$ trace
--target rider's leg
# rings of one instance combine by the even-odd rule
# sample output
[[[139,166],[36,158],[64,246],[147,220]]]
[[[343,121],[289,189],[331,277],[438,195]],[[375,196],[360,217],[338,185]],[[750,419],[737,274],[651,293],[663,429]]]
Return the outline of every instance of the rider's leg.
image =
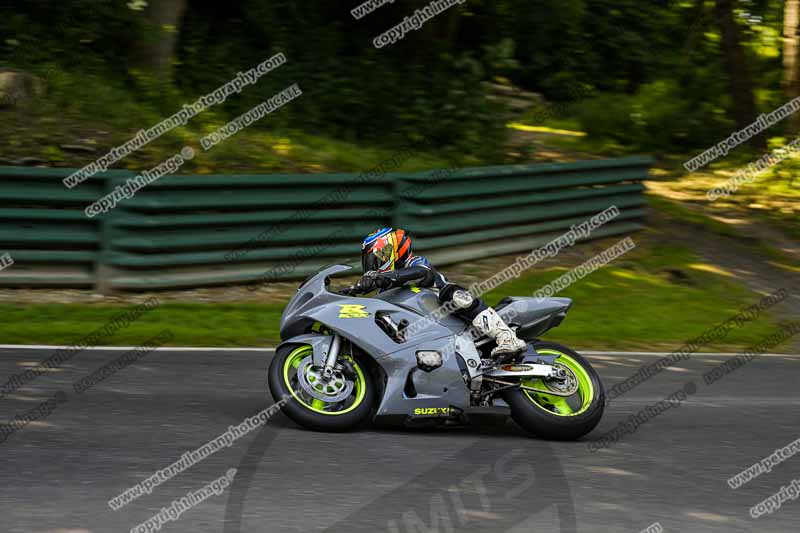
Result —
[[[489,307],[479,298],[475,298],[463,288],[453,284],[449,284],[440,290],[439,299],[443,305],[449,304],[455,308],[453,312],[471,323],[480,334],[488,336],[496,341],[497,347],[490,353],[494,357],[512,354],[522,351],[527,347],[527,343],[517,337],[515,332],[508,326],[502,318],[493,308]]]
[[[488,307],[473,319],[472,324],[481,334],[486,335],[494,339],[498,346],[492,350],[491,355],[494,357],[513,354],[526,350],[527,344],[524,340],[518,338],[514,330],[509,327],[494,308]]]

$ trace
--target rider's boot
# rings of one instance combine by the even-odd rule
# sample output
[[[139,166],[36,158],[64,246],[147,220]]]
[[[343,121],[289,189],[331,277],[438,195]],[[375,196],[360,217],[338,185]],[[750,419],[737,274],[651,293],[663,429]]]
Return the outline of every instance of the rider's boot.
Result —
[[[478,314],[472,322],[473,326],[483,335],[493,338],[497,342],[497,347],[492,350],[491,354],[494,358],[518,353],[526,349],[527,343],[517,337],[515,332],[506,324],[496,310],[490,307]]]

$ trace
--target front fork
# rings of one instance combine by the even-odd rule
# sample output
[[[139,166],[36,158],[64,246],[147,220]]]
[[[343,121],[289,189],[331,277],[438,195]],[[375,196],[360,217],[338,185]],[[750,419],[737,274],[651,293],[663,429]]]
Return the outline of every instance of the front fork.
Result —
[[[334,333],[332,342],[326,358],[322,373],[322,377],[326,382],[332,378],[334,372],[334,368],[339,354],[341,343],[341,338],[338,334]]]

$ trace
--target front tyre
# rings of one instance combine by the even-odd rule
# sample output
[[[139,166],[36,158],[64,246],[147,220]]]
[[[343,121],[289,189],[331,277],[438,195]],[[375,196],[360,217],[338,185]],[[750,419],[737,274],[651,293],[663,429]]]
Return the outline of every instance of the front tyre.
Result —
[[[526,430],[542,438],[554,440],[575,440],[588,433],[596,427],[602,416],[605,404],[605,393],[598,375],[589,363],[581,355],[565,346],[550,342],[539,342],[534,345],[538,354],[556,356],[554,364],[567,372],[567,379],[561,382],[550,381],[539,378],[521,381],[521,385],[537,389],[537,391],[526,390],[519,388],[505,390],[502,397],[510,407],[512,419]],[[557,395],[539,391],[559,392],[570,396]]]
[[[308,345],[290,345],[279,348],[269,368],[268,375],[269,388],[274,399],[278,401],[282,398],[289,396],[290,400],[282,409],[288,417],[298,424],[313,430],[324,431],[345,431],[350,430],[366,422],[371,418],[375,406],[376,390],[372,375],[364,363],[350,355],[342,353],[339,358],[347,361],[352,369],[349,377],[340,371],[336,371],[332,379],[326,383],[321,380],[321,369],[313,365],[312,359],[313,349]]]

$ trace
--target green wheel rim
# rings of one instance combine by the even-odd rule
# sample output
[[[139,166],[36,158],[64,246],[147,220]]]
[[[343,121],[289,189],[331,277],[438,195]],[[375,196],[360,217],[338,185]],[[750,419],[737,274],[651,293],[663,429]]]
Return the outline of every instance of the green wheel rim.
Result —
[[[366,395],[366,379],[363,371],[356,361],[349,355],[339,356],[346,359],[351,363],[356,374],[356,380],[354,383],[353,392],[355,399],[352,404],[342,410],[336,411],[327,411],[326,407],[333,405],[319,399],[308,400],[303,398],[295,391],[295,387],[291,384],[290,370],[299,368],[301,361],[313,353],[311,346],[305,345],[293,350],[287,357],[283,366],[283,374],[285,383],[287,388],[299,404],[316,413],[331,416],[336,416],[345,414],[354,410],[362,403]]]
[[[574,395],[570,397],[559,396],[523,390],[526,397],[530,400],[532,404],[552,415],[569,417],[580,415],[588,409],[594,398],[595,392],[591,378],[585,368],[574,359],[568,355],[553,349],[541,349],[536,352],[545,355],[558,355],[555,361],[569,368],[574,374],[578,383],[578,389]],[[521,381],[523,385],[542,389],[546,389],[543,379]],[[577,408],[569,404],[567,400],[577,395],[580,399],[580,404]]]

